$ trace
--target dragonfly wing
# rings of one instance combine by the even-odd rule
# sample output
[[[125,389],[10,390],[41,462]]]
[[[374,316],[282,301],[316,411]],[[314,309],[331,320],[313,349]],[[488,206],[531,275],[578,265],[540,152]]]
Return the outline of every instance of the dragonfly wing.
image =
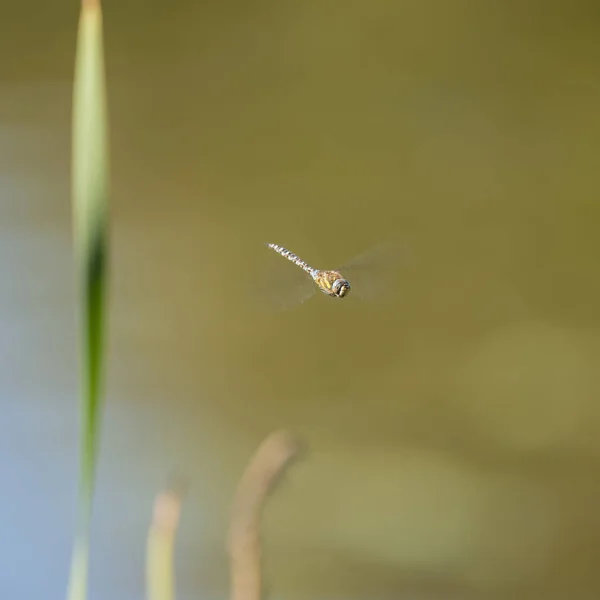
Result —
[[[393,240],[381,243],[361,254],[339,269],[342,274],[348,279],[352,287],[351,295],[365,301],[383,301],[394,297],[399,291],[401,276],[405,272],[411,261],[410,247],[405,243]]]
[[[255,299],[261,312],[274,313],[289,310],[304,303],[316,293],[316,287],[310,275],[296,266],[278,256],[274,256],[275,260],[268,272],[263,274],[255,291]]]

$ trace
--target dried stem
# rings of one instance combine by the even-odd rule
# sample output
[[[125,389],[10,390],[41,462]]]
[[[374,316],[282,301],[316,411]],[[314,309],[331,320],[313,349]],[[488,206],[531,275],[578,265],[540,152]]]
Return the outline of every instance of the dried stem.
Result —
[[[260,600],[262,586],[261,549],[260,530],[262,510],[268,495],[285,468],[298,453],[299,446],[288,432],[277,432],[272,434],[260,445],[240,481],[233,504],[229,540],[229,549],[231,565],[231,600]]]
[[[147,565],[146,569],[147,585],[147,600],[174,600],[173,549],[175,536],[180,518],[182,495],[181,490],[173,488],[160,493],[155,500],[153,517],[147,540]]]

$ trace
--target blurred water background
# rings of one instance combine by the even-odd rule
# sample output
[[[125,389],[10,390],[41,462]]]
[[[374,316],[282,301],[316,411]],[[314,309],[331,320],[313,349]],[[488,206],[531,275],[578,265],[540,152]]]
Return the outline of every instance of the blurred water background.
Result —
[[[286,427],[303,437],[312,452],[294,469],[266,515],[267,574],[276,598],[593,598],[600,594],[600,370],[599,204],[600,10],[591,2],[374,1],[370,2],[163,2],[124,0],[105,4],[113,179],[110,361],[92,546],[92,599],[129,600],[143,596],[144,545],[153,496],[173,469],[185,474],[190,483],[177,549],[178,599],[223,597],[227,588],[225,537],[229,504],[238,477],[257,444],[275,428]],[[70,208],[70,115],[77,4],[13,3],[5,9],[0,40],[0,389],[0,530],[0,594],[1,598],[63,598],[70,556],[77,471],[77,383]],[[272,268],[294,268],[265,248],[264,242],[281,243],[318,267],[332,268],[384,240],[397,240],[411,249],[387,303],[336,302],[319,295],[293,311],[264,315],[250,302],[252,284]]]

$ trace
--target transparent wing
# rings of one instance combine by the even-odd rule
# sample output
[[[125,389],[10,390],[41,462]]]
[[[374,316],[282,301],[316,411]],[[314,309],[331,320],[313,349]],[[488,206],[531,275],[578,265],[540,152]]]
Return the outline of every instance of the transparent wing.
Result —
[[[402,275],[410,267],[412,260],[410,248],[407,242],[401,242],[394,240],[388,240],[377,245],[356,257],[338,270],[349,280],[352,289],[351,295],[363,301],[386,301],[397,297],[401,288]]]
[[[273,253],[268,263],[268,268],[260,277],[253,296],[260,312],[275,313],[289,310],[304,303],[316,293],[316,287],[309,274],[279,255]]]

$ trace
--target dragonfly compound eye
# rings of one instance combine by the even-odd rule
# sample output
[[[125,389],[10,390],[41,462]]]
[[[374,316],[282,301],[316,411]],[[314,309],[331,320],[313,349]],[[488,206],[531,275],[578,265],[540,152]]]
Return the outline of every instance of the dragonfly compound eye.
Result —
[[[333,283],[332,290],[337,297],[342,298],[346,296],[350,292],[351,287],[348,281],[344,279],[338,279]]]

